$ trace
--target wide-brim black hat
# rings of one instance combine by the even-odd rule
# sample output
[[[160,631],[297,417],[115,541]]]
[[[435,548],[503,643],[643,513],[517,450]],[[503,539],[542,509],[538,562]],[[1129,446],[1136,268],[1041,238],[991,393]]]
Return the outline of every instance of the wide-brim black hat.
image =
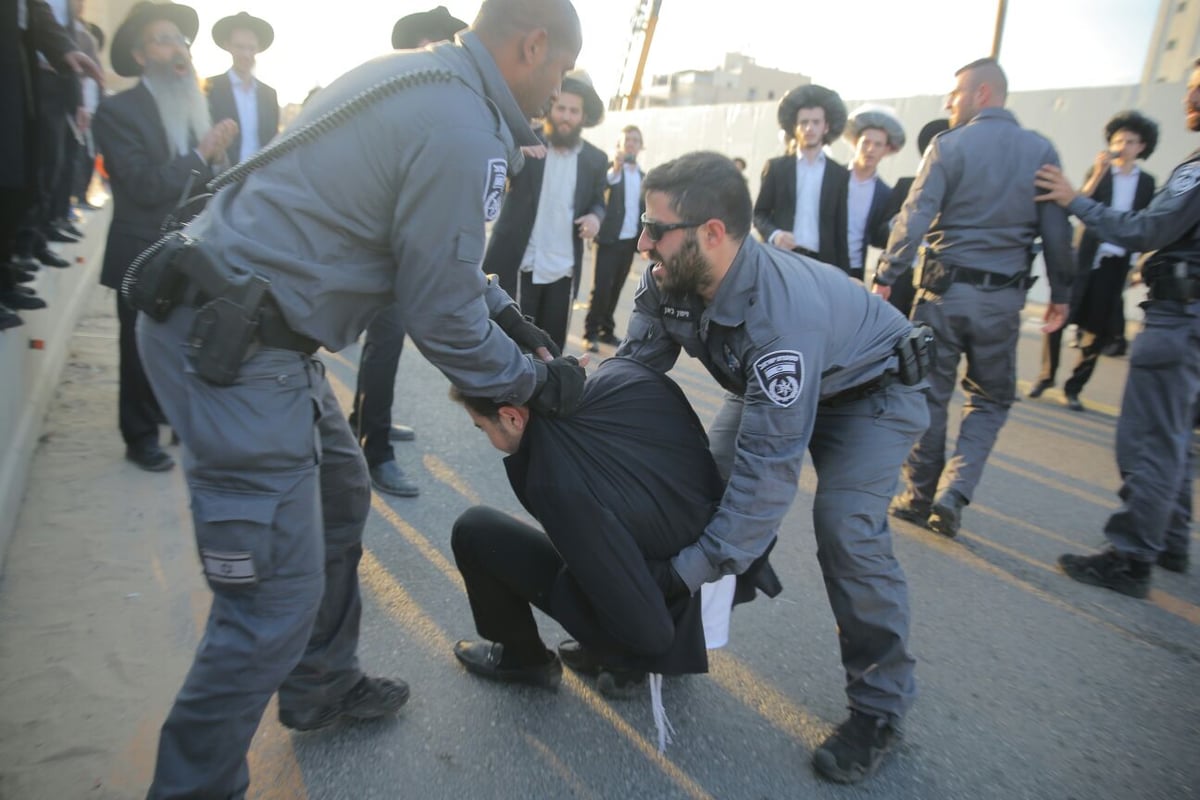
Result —
[[[842,134],[847,121],[847,113],[845,104],[837,93],[825,87],[813,83],[790,90],[781,100],[777,112],[779,124],[789,139],[794,137],[797,115],[800,109],[805,108],[820,107],[824,109],[829,129],[824,139],[825,144],[830,144]]]
[[[114,70],[119,76],[132,77],[142,74],[142,66],[132,57],[133,50],[141,44],[142,31],[147,24],[160,20],[166,20],[172,22],[188,40],[194,40],[198,30],[198,17],[195,10],[189,6],[173,3],[159,3],[143,0],[132,7],[113,37],[110,53],[110,58]]]
[[[565,75],[562,82],[560,93],[569,93],[579,95],[583,100],[583,106],[584,116],[583,127],[592,127],[598,124],[603,120],[605,112],[605,105],[594,89],[591,78],[585,70],[572,70]]]
[[[1125,129],[1136,133],[1141,139],[1145,146],[1139,158],[1146,159],[1150,157],[1156,148],[1160,129],[1155,121],[1134,110],[1127,110],[1118,113],[1109,120],[1105,127],[1105,141],[1108,142],[1117,131]]]
[[[918,135],[916,143],[919,150],[919,156],[923,157],[925,152],[932,141],[936,136],[950,129],[950,120],[946,118],[937,118],[926,123],[922,128]]]
[[[416,49],[422,40],[438,42],[452,39],[458,32],[468,27],[467,23],[450,15],[446,7],[439,6],[431,10],[408,15],[398,20],[394,26],[391,40],[393,49]]]
[[[849,115],[843,136],[854,146],[864,130],[873,128],[881,130],[885,133],[888,144],[894,151],[899,151],[907,140],[902,123],[892,110],[884,106],[866,105],[858,108]]]
[[[259,52],[266,51],[273,42],[274,34],[273,27],[266,21],[243,11],[235,15],[225,17],[217,21],[212,28],[212,36],[215,43],[223,49],[228,50],[228,44],[234,30],[242,29],[253,32],[258,40]]]

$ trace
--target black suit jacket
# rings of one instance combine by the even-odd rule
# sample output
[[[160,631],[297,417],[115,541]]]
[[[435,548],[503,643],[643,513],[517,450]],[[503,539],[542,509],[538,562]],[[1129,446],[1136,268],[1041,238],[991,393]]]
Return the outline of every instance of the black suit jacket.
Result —
[[[626,196],[625,187],[625,170],[622,169],[617,183],[608,185],[606,176],[606,205],[604,218],[596,238],[598,244],[607,245],[614,244],[618,241],[624,221],[626,212],[625,203]],[[644,190],[639,193],[639,217],[645,210],[645,195]],[[638,172],[643,182],[646,176],[639,166]],[[640,234],[635,233],[635,238]]]
[[[74,75],[62,59],[65,54],[78,48],[72,36],[58,24],[49,6],[42,0],[0,0],[0,120],[0,188],[26,188],[34,183],[33,166],[39,162],[36,154],[37,140],[35,125],[37,104],[38,70],[37,53],[41,52],[53,66],[66,76]],[[17,25],[18,3],[27,6],[27,27],[23,32]]]
[[[502,288],[512,296],[516,297],[518,272],[533,229],[544,176],[545,159],[527,158],[523,169],[510,179],[502,210],[495,224],[483,263],[484,272],[498,274]],[[605,216],[605,192],[608,157],[598,148],[585,141],[578,156],[573,219],[592,212],[603,220]],[[583,240],[579,238],[577,227],[573,225],[571,233],[574,246],[574,292],[578,292],[582,269]]]
[[[820,199],[818,259],[848,271],[850,263],[847,236],[847,205],[848,171],[844,166],[826,156]],[[754,226],[765,241],[777,230],[793,231],[796,209],[796,156],[792,154],[770,159],[764,168],[761,187],[754,209]]]
[[[193,180],[189,195],[199,194],[212,175],[211,169],[193,149],[181,157],[171,151],[153,97],[145,86],[139,82],[135,87],[104,99],[97,110],[93,122],[94,137],[110,178],[114,206],[101,275],[101,284],[118,289],[127,267],[142,251],[161,236],[161,225],[168,214],[174,210],[194,171],[200,174]]]
[[[671,674],[707,672],[707,659],[698,592],[668,602],[647,561],[664,562],[698,539],[723,494],[723,485],[709,450],[704,428],[679,387],[665,375],[629,358],[610,358],[588,378],[578,409],[568,417],[531,416],[518,452],[504,459],[511,486],[525,509],[539,522],[565,562],[542,606],[578,640],[612,666]]]
[[[227,151],[230,166],[238,163],[242,140],[241,130],[247,125],[239,117],[230,77],[227,72],[207,79],[208,103],[213,122],[218,122],[224,119],[231,119],[238,123],[239,133],[234,138]],[[265,146],[278,132],[280,113],[276,90],[256,78],[256,89],[258,118],[255,122],[257,129],[260,146]]]
[[[1085,280],[1089,273],[1101,240],[1085,227],[1082,230],[1077,249],[1077,276]],[[1137,211],[1149,205],[1155,191],[1156,182],[1153,176],[1143,170],[1139,174],[1132,210]],[[1092,199],[1107,206],[1111,206],[1113,184],[1111,170],[1100,181],[1092,195]],[[1084,183],[1091,177],[1091,170],[1089,169]]]

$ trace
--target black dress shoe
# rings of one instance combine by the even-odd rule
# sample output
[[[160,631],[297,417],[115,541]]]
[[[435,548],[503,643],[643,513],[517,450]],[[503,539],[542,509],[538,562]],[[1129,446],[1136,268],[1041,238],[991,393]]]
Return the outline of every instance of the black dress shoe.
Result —
[[[170,470],[175,464],[174,460],[155,442],[145,444],[128,446],[126,452],[126,458],[145,471],[160,472]]]
[[[559,657],[563,664],[579,674],[597,677],[597,688],[603,696],[612,699],[627,699],[636,696],[642,692],[646,684],[647,672],[604,666],[594,655],[575,640],[564,640],[557,648]]]
[[[293,730],[308,731],[320,729],[332,724],[342,718],[357,721],[377,719],[395,714],[406,702],[410,694],[408,685],[403,681],[384,678],[373,678],[364,676],[352,689],[336,702],[323,706],[318,706],[301,709],[287,709],[280,707],[278,717],[281,724]]]
[[[7,330],[24,325],[22,318],[18,314],[11,310],[0,304],[0,331]]]
[[[603,333],[598,337],[598,341],[602,344],[613,346],[619,346],[623,340],[612,333]]]
[[[10,260],[11,265],[16,268],[28,271],[37,271],[40,266],[39,261],[30,254],[28,255],[13,255]]]
[[[394,460],[385,462],[369,468],[369,472],[372,484],[378,491],[401,497],[415,497],[419,495],[419,486],[404,474]]]
[[[81,241],[85,234],[69,220],[61,219],[52,223],[52,227]]]
[[[396,424],[392,426],[389,432],[389,441],[411,441],[415,440],[415,430],[408,426]]]
[[[18,310],[35,310],[47,307],[46,301],[32,294],[26,294],[14,289],[9,291],[0,292],[0,303],[11,309]]]
[[[590,353],[599,353],[599,345],[596,339],[590,338],[584,338],[583,343],[586,351]]]
[[[1068,392],[1064,392],[1064,402],[1072,411],[1081,412],[1086,410],[1077,393]]]
[[[81,241],[82,236],[76,236],[59,227],[51,226],[47,226],[40,231],[47,241],[59,243],[77,243]]]
[[[461,640],[454,645],[454,655],[469,672],[491,680],[509,683],[519,683],[546,688],[556,688],[561,681],[562,665],[558,658],[549,651],[546,651],[546,661],[538,664],[513,666],[502,666],[503,645],[497,642]]]
[[[1189,554],[1185,552],[1181,553],[1166,551],[1162,551],[1158,556],[1156,562],[1158,566],[1169,571],[1180,573],[1187,573],[1189,566]]]
[[[63,258],[57,253],[48,247],[43,247],[34,252],[34,257],[43,265],[51,267],[60,268],[69,267],[71,262]]]
[[[1028,392],[1027,396],[1031,399],[1035,399],[1039,397],[1048,389],[1054,386],[1054,381],[1050,379],[1041,379],[1035,382]]]
[[[592,653],[582,646],[577,640],[567,639],[560,643],[557,648],[558,655],[564,665],[574,671],[580,674],[592,676],[598,675],[602,668],[600,662],[593,657]]]
[[[11,275],[14,281],[19,284],[29,283],[35,280],[36,276],[34,272],[27,271],[23,269],[13,269]]]

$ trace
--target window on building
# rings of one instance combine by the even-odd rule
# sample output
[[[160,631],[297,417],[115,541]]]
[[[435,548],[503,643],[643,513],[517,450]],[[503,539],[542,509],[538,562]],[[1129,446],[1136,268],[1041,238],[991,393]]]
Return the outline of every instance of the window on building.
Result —
[[[1164,49],[1167,51],[1171,51],[1174,50],[1177,44],[1177,40],[1171,39],[1166,42]]]
[[[1187,4],[1186,0],[1182,0],[1184,1],[1179,2],[1176,8],[1177,12],[1183,12],[1186,8]]]
[[[757,89],[752,87],[748,90],[747,97],[747,101],[754,101],[756,98]]]
[[[768,100],[772,100],[775,99],[775,92],[772,90],[768,92],[767,97]]]

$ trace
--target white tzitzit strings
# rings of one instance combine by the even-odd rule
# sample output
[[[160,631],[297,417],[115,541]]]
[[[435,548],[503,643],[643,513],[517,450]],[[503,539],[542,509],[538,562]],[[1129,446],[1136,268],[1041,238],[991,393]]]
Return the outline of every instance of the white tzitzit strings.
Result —
[[[676,732],[667,716],[662,700],[662,687],[663,675],[658,673],[650,673],[648,677],[653,715],[657,730],[658,738],[658,750],[660,754],[664,753],[666,745],[673,742],[672,736]]]

